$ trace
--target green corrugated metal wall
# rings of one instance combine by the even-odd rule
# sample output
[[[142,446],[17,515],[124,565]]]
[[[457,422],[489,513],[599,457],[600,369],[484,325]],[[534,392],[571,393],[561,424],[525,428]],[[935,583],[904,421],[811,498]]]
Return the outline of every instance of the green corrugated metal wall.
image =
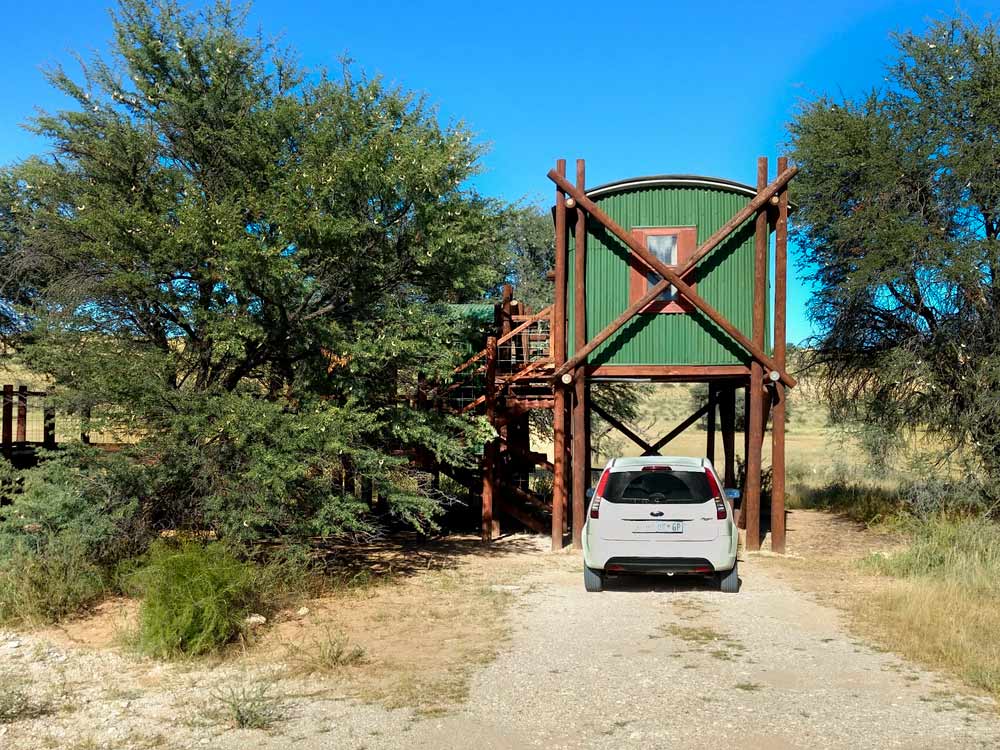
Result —
[[[749,364],[749,356],[699,310],[690,313],[640,314],[624,326],[590,356],[591,365],[718,365]],[[720,189],[689,186],[651,186],[603,195],[594,201],[622,228],[696,226],[699,245],[750,201],[748,196]],[[750,338],[751,334],[753,283],[753,222],[752,218],[698,264],[693,274],[697,293]],[[587,268],[587,333],[591,338],[616,318],[629,306],[629,250],[594,220],[588,221]],[[573,221],[571,212],[568,299],[568,352],[574,352],[574,274]],[[765,331],[770,329],[770,313],[768,309]]]

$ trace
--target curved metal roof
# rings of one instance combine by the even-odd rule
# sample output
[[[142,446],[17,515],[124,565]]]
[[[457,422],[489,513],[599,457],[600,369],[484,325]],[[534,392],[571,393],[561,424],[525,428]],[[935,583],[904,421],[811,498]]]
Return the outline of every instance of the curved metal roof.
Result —
[[[629,178],[601,185],[586,191],[587,196],[591,198],[598,198],[612,193],[621,192],[632,189],[662,186],[669,187],[696,187],[721,190],[751,197],[756,196],[757,192],[755,188],[745,184],[721,178],[692,175],[655,175]]]

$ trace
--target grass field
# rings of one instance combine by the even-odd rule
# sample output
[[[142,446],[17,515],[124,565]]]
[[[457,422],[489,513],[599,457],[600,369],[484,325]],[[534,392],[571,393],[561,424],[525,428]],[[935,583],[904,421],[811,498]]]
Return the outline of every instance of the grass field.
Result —
[[[792,415],[786,434],[786,462],[789,485],[800,482],[816,485],[846,474],[856,474],[864,470],[866,460],[857,443],[842,431],[831,426],[814,387],[807,379],[789,393],[789,407]],[[693,411],[691,397],[692,386],[685,384],[656,384],[649,398],[643,403],[639,423],[633,426],[651,442],[666,434]],[[707,432],[696,424],[688,429],[662,450],[665,455],[681,455],[704,456],[707,451]],[[613,431],[604,458],[614,455],[640,455],[641,448]],[[771,440],[769,431],[764,442],[762,453],[765,467],[771,464]],[[721,433],[717,428],[715,450],[717,463],[721,464],[723,453]],[[744,459],[744,435],[740,431],[736,436],[736,454]],[[738,409],[742,407],[742,393],[738,392]]]

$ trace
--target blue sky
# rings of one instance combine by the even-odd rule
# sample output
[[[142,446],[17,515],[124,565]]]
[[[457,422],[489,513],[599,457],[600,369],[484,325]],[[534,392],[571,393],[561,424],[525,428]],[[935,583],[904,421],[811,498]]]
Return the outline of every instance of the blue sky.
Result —
[[[553,190],[544,175],[558,157],[587,159],[588,185],[644,174],[695,173],[754,183],[757,155],[776,156],[785,138],[785,126],[800,100],[824,93],[854,96],[882,83],[884,65],[892,56],[891,30],[922,30],[928,19],[955,14],[957,4],[939,1],[842,0],[817,4],[776,0],[770,3],[706,2],[474,2],[257,0],[250,21],[298,50],[304,65],[337,67],[339,57],[348,53],[363,69],[429,95],[445,119],[463,119],[490,148],[478,186],[485,194],[549,204]],[[72,64],[72,50],[85,54],[104,48],[111,34],[106,1],[56,0],[32,3],[4,0],[4,21],[8,29],[3,52],[5,96],[0,99],[0,164],[44,150],[45,144],[19,128],[36,106],[58,108],[63,101],[46,86],[40,67],[57,62]],[[789,290],[789,340],[799,342],[811,332],[804,312],[810,289],[794,278]],[[995,3],[969,1],[960,8],[979,21]]]

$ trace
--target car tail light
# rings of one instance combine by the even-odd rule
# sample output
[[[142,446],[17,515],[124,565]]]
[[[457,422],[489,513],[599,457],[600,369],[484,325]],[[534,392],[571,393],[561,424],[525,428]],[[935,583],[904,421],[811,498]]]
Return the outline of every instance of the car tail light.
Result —
[[[664,465],[646,465],[641,468],[641,471],[649,471],[658,472],[671,471],[671,467]]]
[[[717,481],[712,471],[706,467],[705,472],[710,491],[716,503],[717,515],[717,520],[724,520],[727,516],[727,512],[725,503],[722,497],[722,493]]]
[[[599,519],[599,507],[608,482],[609,472],[606,468],[601,476],[595,489],[594,495],[591,502],[590,509],[590,518]]]

